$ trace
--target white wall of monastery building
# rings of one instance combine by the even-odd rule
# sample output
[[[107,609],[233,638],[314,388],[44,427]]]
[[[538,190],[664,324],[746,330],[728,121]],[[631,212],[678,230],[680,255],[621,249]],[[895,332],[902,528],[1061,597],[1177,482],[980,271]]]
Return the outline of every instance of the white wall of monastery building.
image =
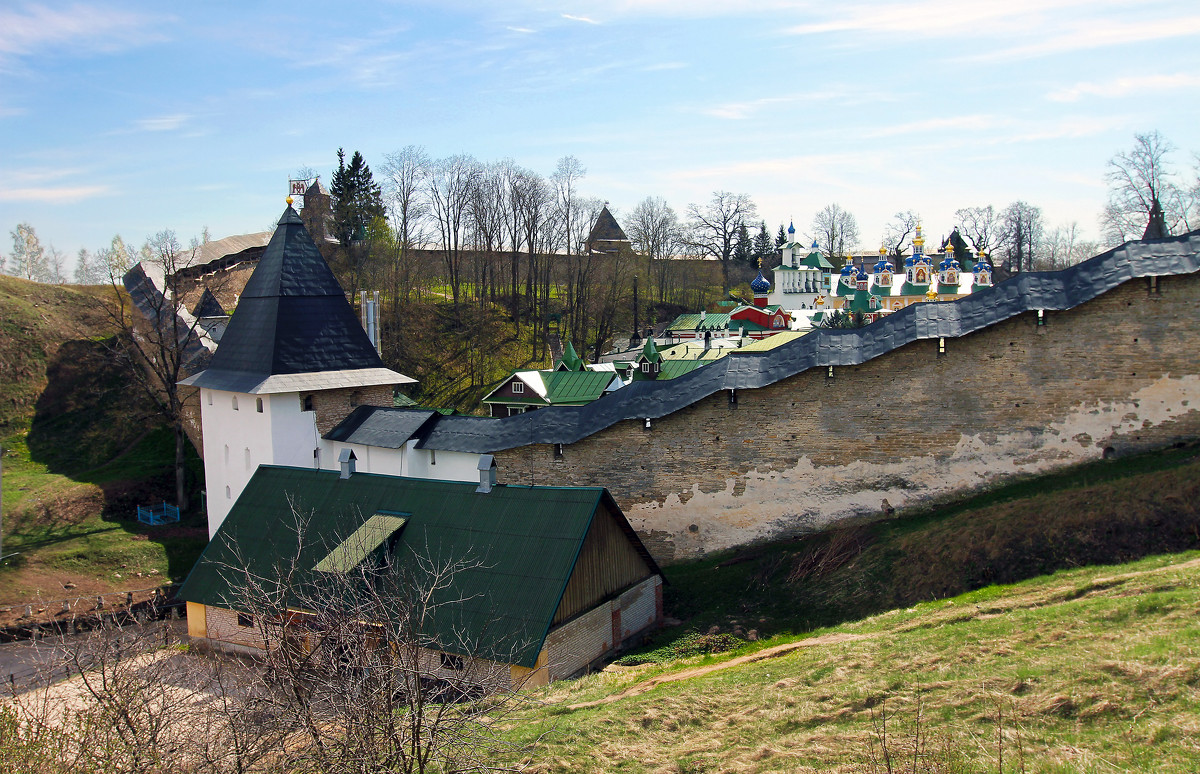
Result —
[[[339,453],[345,448],[352,448],[357,459],[356,470],[361,472],[451,481],[478,481],[479,454],[418,449],[414,440],[399,449],[326,441],[318,433],[315,411],[303,411],[299,392],[255,395],[202,388],[200,398],[203,436],[209,534],[211,539],[259,465],[278,465],[339,470]]]

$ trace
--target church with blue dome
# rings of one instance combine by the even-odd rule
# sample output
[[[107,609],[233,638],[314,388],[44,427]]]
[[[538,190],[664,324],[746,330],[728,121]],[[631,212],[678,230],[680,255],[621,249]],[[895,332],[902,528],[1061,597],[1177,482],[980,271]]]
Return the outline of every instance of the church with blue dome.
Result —
[[[871,270],[867,271],[867,261],[858,262],[850,261],[840,270],[838,280],[828,299],[817,299],[818,306],[826,310],[842,310],[877,317],[919,302],[954,300],[981,288],[991,286],[993,269],[985,253],[980,252],[966,269],[956,252],[955,243],[961,241],[952,234],[935,258],[925,253],[924,229],[918,224],[912,243],[912,252],[903,259],[903,274],[898,273],[885,248],[880,249],[879,258]]]

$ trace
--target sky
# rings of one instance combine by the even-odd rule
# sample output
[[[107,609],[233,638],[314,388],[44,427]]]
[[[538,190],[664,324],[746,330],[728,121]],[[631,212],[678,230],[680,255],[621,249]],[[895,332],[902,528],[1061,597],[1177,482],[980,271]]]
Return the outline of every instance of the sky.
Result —
[[[952,230],[956,208],[1024,200],[1042,208],[1049,227],[1076,223],[1087,238],[1100,239],[1098,217],[1106,199],[1105,164],[1116,152],[1132,148],[1135,134],[1157,130],[1178,148],[1172,160],[1193,181],[1200,147],[1200,7],[1193,2],[1094,0],[901,0],[878,2],[677,0],[354,2],[23,2],[0,0],[0,253],[11,253],[10,231],[24,221],[65,254],[106,246],[116,233],[132,244],[170,228],[185,242],[206,228],[214,238],[268,229],[283,211],[289,175],[308,166],[329,180],[339,147],[359,151],[377,171],[387,154],[415,144],[435,158],[465,152],[487,162],[507,158],[548,176],[561,156],[575,155],[587,170],[580,192],[611,202],[618,218],[647,196],[662,196],[680,215],[718,190],[749,194],[772,233],[789,221],[805,236],[816,211],[834,202],[856,215],[865,250],[877,246],[888,219],[902,209],[920,213],[931,239]]]

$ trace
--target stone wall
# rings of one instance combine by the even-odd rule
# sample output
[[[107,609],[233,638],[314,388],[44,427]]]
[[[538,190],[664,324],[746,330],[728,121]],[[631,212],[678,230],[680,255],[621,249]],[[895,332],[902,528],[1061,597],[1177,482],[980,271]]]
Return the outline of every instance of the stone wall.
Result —
[[[725,390],[651,423],[624,421],[566,447],[558,460],[551,445],[535,445],[495,453],[501,483],[607,486],[657,559],[666,562],[740,545],[812,531],[842,520],[878,516],[884,499],[897,509],[951,497],[1013,475],[1041,472],[1062,465],[1200,438],[1200,274],[1159,278],[1156,294],[1145,279],[1133,280],[1073,310],[1026,314],[957,339],[921,340],[857,366],[811,369],[758,390],[739,390],[733,406]]]
[[[373,386],[316,391],[312,393],[318,432],[322,437],[344,420],[357,406],[364,405],[383,407],[393,407],[393,385],[375,385]]]

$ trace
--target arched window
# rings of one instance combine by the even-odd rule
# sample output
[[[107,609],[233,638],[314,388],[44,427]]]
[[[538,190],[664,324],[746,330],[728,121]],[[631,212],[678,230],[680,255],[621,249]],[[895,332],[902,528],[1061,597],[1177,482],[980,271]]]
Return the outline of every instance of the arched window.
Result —
[[[251,453],[249,448],[245,448],[244,452],[245,466],[246,470],[249,471],[251,470]]]
[[[256,397],[256,411],[259,413],[263,413],[264,410],[263,405],[263,399],[260,397]]]
[[[232,408],[235,412],[239,410],[238,404],[238,400],[235,394],[232,398]]]

